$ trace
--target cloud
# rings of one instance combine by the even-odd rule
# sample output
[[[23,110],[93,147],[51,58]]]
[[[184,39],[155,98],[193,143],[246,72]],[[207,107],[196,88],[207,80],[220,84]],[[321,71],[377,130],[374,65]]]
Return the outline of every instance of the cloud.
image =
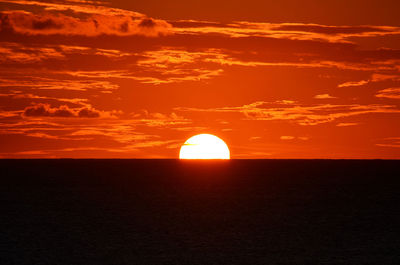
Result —
[[[9,135],[13,134],[45,139],[67,140],[71,145],[71,141],[79,141],[98,140],[98,142],[92,142],[96,145],[100,142],[106,144],[116,144],[120,147],[127,144],[159,138],[159,136],[137,131],[137,126],[141,122],[129,119],[126,120],[113,118],[109,119],[101,119],[105,113],[100,111],[100,118],[87,118],[94,112],[85,113],[81,112],[82,119],[79,118],[79,110],[67,108],[74,115],[75,119],[70,117],[66,118],[48,119],[48,117],[55,117],[54,114],[58,108],[52,108],[46,106],[40,110],[40,106],[36,108],[35,116],[29,116],[29,120],[25,115],[21,115],[15,116],[14,119],[4,123],[0,123],[0,135],[3,134]],[[84,122],[81,120],[85,117]]]
[[[92,56],[104,57],[107,59],[120,59],[124,57],[131,57],[138,56],[138,54],[125,52],[119,50],[111,49],[94,48],[82,46],[62,45],[43,45],[39,46],[10,42],[2,42],[0,49],[0,61],[10,63],[27,64],[31,64],[45,61],[46,60],[65,60],[69,56],[88,56]]]
[[[67,74],[74,77],[96,79],[108,79],[112,78],[119,79],[126,79],[135,80],[141,83],[154,85],[174,83],[188,81],[195,81],[206,80],[220,75],[224,71],[221,69],[202,69],[194,68],[196,65],[192,65],[190,69],[175,69],[169,70],[165,69],[161,69],[156,66],[148,70],[150,72],[143,71],[139,74],[138,71],[126,70],[95,71],[63,71],[58,73]]]
[[[338,97],[334,97],[328,94],[322,94],[314,96],[315,99],[333,99]]]
[[[140,149],[149,148],[159,147],[172,148],[178,148],[181,140],[149,140],[147,141],[139,142],[124,146],[116,147],[105,147],[89,146],[69,147],[54,149],[49,149],[33,150],[14,152],[11,153],[7,152],[1,152],[0,154],[7,155],[4,157],[37,157],[35,156],[51,158],[64,157],[71,157],[72,152],[75,158],[78,152],[91,152],[89,157],[93,157],[93,152],[98,152],[102,155],[95,157],[100,158],[110,158],[110,152],[112,157],[114,157],[111,153],[121,154],[126,154],[125,158],[132,158],[132,155],[137,153]],[[159,155],[155,155],[150,157],[158,158],[163,157]]]
[[[269,59],[261,52],[259,52],[259,58],[236,58],[240,55],[244,56],[246,53],[242,51],[231,51],[230,54],[222,52],[222,51],[218,54],[214,52],[213,56],[205,59],[204,61],[219,64],[225,66],[261,67],[285,67],[308,68],[335,68],[343,70],[368,71],[380,71],[384,70],[393,71],[397,71],[397,62],[389,61],[374,61],[374,57],[369,59],[372,61],[364,62],[362,57],[358,58],[358,60],[348,61],[342,58],[342,60],[330,58],[326,59],[326,54],[330,53],[329,49],[324,51],[309,57],[310,58],[304,58],[299,56],[294,53],[285,53],[285,56],[273,60]],[[344,85],[347,86],[358,85],[358,82],[350,82]],[[354,57],[358,54],[353,51]],[[235,56],[231,56],[234,54],[235,52]]]
[[[20,111],[1,111],[0,109],[0,119],[7,118],[18,117],[20,115]]]
[[[332,47],[326,46],[326,50],[321,50],[318,54],[313,50],[308,51],[309,55],[303,56],[290,50],[291,44],[287,44],[278,46],[286,47],[281,50],[278,47],[274,54],[279,54],[278,58],[270,59],[271,55],[266,55],[264,50],[258,50],[257,46],[252,53],[235,48],[235,50],[218,48],[199,48],[195,50],[186,50],[182,48],[164,46],[157,50],[152,50],[141,53],[141,57],[136,64],[144,76],[138,76],[132,73],[114,72],[114,76],[118,75],[122,78],[129,78],[137,80],[143,83],[151,83],[155,84],[206,79],[220,75],[224,71],[224,67],[236,66],[249,67],[284,67],[307,68],[335,68],[343,70],[369,71],[392,70],[397,63],[388,61],[364,62],[362,58],[350,61],[344,60],[340,61],[324,58],[331,53]],[[359,56],[355,50],[346,51],[346,53],[352,53],[355,57]],[[354,83],[347,83],[342,86],[357,85]]]
[[[40,7],[44,10],[51,11],[71,11],[78,14],[80,13],[85,14],[99,14],[104,15],[127,16],[131,16],[136,18],[140,18],[144,16],[143,14],[136,12],[128,10],[121,9],[108,7],[103,5],[98,5],[101,3],[98,1],[70,0],[67,0],[62,3],[41,1],[19,0],[0,0],[0,2],[16,4],[22,7],[27,6],[33,6]]]
[[[335,126],[340,127],[342,127],[355,126],[359,124],[360,123],[351,122],[347,122],[349,123],[339,123]]]
[[[397,75],[381,74],[376,73],[371,76],[370,82],[377,82],[389,80],[395,81],[399,81],[400,79],[400,75],[396,74]],[[400,62],[392,62],[395,63],[395,64]],[[388,63],[390,63],[389,61]]]
[[[74,79],[68,79],[59,77],[60,73],[58,75],[49,77],[42,77],[39,72],[32,70],[31,75],[27,77],[25,71],[11,72],[6,72],[0,73],[0,88],[23,88],[31,90],[51,90],[74,91],[97,91],[101,93],[110,93],[114,90],[118,89],[119,85],[113,83],[107,80],[86,80],[82,78],[78,80]]]
[[[79,110],[78,115],[77,113],[78,117],[89,118],[96,118],[100,117],[100,112],[96,110],[87,108],[82,108],[84,109]]]
[[[178,34],[220,34],[233,38],[254,37],[277,38],[281,39],[302,40],[324,41],[331,42],[350,42],[350,38],[361,38],[394,35],[400,34],[400,28],[388,26],[332,26],[316,24],[292,23],[259,23],[243,21],[228,24],[218,23],[208,23],[192,21],[181,22],[171,22],[174,26],[174,32]]]
[[[293,136],[281,136],[280,139],[283,140],[292,140],[296,138]]]
[[[332,26],[316,24],[292,23],[257,23],[244,21],[227,24],[209,21],[203,21],[188,20],[184,21],[172,21],[170,22],[174,27],[169,26],[175,33],[180,34],[192,35],[197,34],[219,34],[231,37],[258,37],[281,38],[305,40],[320,40],[334,42],[348,42],[350,38],[372,37],[399,34],[399,28],[387,26]],[[43,12],[63,14],[71,12],[75,15],[83,14],[95,17],[131,18],[135,21],[141,21],[134,27],[153,28],[159,26],[160,21],[149,18],[140,13],[128,10],[108,7],[103,5],[99,5],[99,2],[81,1],[67,1],[62,4],[55,2],[46,2],[18,0],[14,1],[8,0],[2,0],[2,2],[17,4],[21,6],[34,6]],[[36,22],[38,28],[57,28],[62,27],[57,21],[44,19]],[[129,23],[120,22],[116,24],[114,28],[122,32],[130,30]],[[102,25],[99,21],[94,20],[92,25],[99,27]]]
[[[27,47],[16,43],[12,43],[2,42],[0,49],[0,61],[10,61],[20,63],[31,63],[40,61],[46,59],[57,59],[64,58],[64,55],[60,52],[53,48],[35,47],[36,48]]]
[[[204,131],[209,129],[209,127],[199,126],[186,126],[182,127],[176,127],[170,128],[173,130],[187,132],[195,133],[196,132],[204,132]]]
[[[246,120],[256,120],[271,121],[275,120],[284,121],[288,121],[296,123],[300,125],[316,125],[331,122],[341,118],[350,117],[360,115],[379,113],[386,114],[399,114],[400,110],[392,105],[382,105],[376,104],[362,105],[358,104],[344,105],[323,104],[311,105],[285,105],[277,106],[275,102],[271,103],[269,102],[259,101],[250,104],[237,107],[226,107],[206,109],[178,107],[174,110],[179,111],[206,112],[225,113],[239,113],[244,115]]]
[[[73,117],[88,118],[111,117],[113,117],[119,112],[115,111],[101,111],[91,108],[86,107],[78,109],[72,109],[66,105],[62,105],[58,107],[53,108],[48,104],[39,103],[35,105],[26,107],[23,112],[23,116],[28,117],[60,117],[69,118]]]
[[[325,34],[329,35],[352,34],[377,33],[385,33],[389,32],[392,27],[388,28],[387,27],[371,26],[330,26],[315,24],[290,23],[289,23],[283,23],[283,24],[274,28],[276,30],[281,31],[279,30],[294,32],[307,32]]]
[[[371,78],[367,80],[353,81],[343,83],[338,85],[339,88],[343,87],[362,86],[369,83],[376,82],[380,82],[390,80],[394,81],[398,81],[400,80],[400,76],[399,75],[395,75],[383,74],[375,73],[373,74],[372,74]]]
[[[163,146],[168,145],[173,145],[173,147],[176,147],[178,143],[183,142],[179,140],[154,140],[152,141],[143,141],[134,143],[127,146],[125,148],[129,149],[134,148],[147,148]]]
[[[51,108],[49,104],[45,104],[39,103],[39,104],[32,106],[26,107],[23,113],[24,116],[29,117],[43,117],[47,116],[54,117],[72,117],[76,116],[74,111],[69,108],[68,106],[64,105],[63,105],[58,108]]]
[[[168,126],[184,125],[192,123],[193,122],[189,119],[185,118],[182,116],[180,116],[173,112],[170,114],[155,113],[151,113],[144,109],[143,113],[132,114],[132,116],[140,122],[150,127],[162,127],[164,128]]]
[[[312,40],[334,42],[349,42],[353,38],[367,38],[400,34],[400,28],[388,26],[334,26],[315,24],[293,23],[259,23],[243,21],[228,24],[210,21],[197,21],[193,20],[179,21],[169,21],[152,19],[138,12],[105,6],[106,3],[77,1],[68,1],[64,3],[17,0],[1,0],[1,2],[11,3],[19,5],[20,9],[30,6],[35,7],[42,14],[28,17],[29,11],[3,11],[9,18],[0,20],[3,27],[7,26],[19,32],[28,32],[38,34],[49,34],[53,31],[59,34],[75,34],[85,32],[85,35],[102,34],[128,35],[135,34],[149,36],[157,36],[161,34],[172,33],[184,35],[205,35],[216,34],[232,38],[257,37],[298,40]],[[73,25],[80,25],[82,29],[73,29]]]
[[[148,140],[154,138],[158,138],[157,136],[145,134],[137,131],[135,123],[131,121],[121,120],[117,120],[113,122],[108,124],[96,124],[85,126],[81,126],[76,128],[71,134],[73,136],[100,138],[104,140],[111,140],[120,143],[125,144],[129,144],[135,142],[139,142]]]
[[[280,139],[283,140],[293,140],[297,138],[299,140],[305,141],[310,139],[308,138],[310,137],[302,136],[296,137],[294,136],[280,136]]]
[[[366,80],[362,80],[358,81],[351,81],[343,83],[338,85],[339,88],[344,87],[361,86],[366,84],[370,81]]]
[[[126,36],[139,35],[149,37],[156,37],[161,35],[170,34],[171,25],[165,21],[144,17],[119,16],[100,14],[92,14],[83,18],[68,16],[60,13],[56,14],[50,13],[35,14],[27,11],[17,11],[4,11],[0,12],[1,30],[5,30],[12,31],[19,34],[34,35],[73,35],[92,36],[107,35]]]
[[[374,145],[378,146],[383,147],[400,148],[400,137],[387,137],[382,140],[383,143],[378,143]]]
[[[400,87],[395,87],[393,88],[388,88],[378,91],[378,92],[375,96],[379,98],[399,99],[400,99]]]
[[[0,97],[10,97],[13,99],[25,99],[46,100],[52,100],[60,102],[65,102],[83,106],[90,107],[90,104],[87,103],[89,99],[79,98],[63,98],[57,97],[41,96],[30,93],[24,93],[21,91],[13,90],[2,94],[0,94]]]

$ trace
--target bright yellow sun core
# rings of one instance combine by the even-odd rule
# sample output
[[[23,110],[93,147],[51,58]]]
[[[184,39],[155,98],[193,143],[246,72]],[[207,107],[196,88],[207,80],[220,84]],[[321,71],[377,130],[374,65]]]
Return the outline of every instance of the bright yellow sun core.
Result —
[[[228,147],[224,141],[216,136],[209,134],[200,134],[192,137],[187,140],[181,147],[179,157],[181,159],[230,159],[230,152]]]

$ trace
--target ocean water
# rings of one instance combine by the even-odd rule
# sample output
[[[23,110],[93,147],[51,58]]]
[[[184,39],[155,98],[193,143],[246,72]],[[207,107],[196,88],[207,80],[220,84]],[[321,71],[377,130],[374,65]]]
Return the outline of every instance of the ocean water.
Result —
[[[0,187],[0,264],[364,264],[400,264],[400,198],[399,193],[400,161],[364,160],[240,160],[218,161],[140,160],[67,160],[0,160],[1,182]]]

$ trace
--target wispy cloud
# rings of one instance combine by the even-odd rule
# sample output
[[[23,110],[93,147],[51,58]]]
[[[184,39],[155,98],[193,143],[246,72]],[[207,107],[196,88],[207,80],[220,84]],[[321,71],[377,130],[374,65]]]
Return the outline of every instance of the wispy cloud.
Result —
[[[343,127],[354,126],[359,125],[359,123],[352,122],[348,122],[346,123],[339,123],[335,126],[339,127]]]
[[[132,56],[138,56],[140,54],[124,52],[119,50],[88,47],[84,46],[60,45],[43,45],[39,46],[12,42],[2,42],[0,49],[0,60],[4,62],[10,63],[10,62],[22,64],[29,64],[36,63],[47,60],[65,60],[69,56],[96,56],[111,59],[120,59],[123,57]]]
[[[208,23],[204,23],[193,21],[187,21],[185,22],[171,22],[175,26],[173,31],[179,34],[219,34],[228,36],[233,38],[254,37],[262,37],[301,40],[315,40],[333,42],[350,42],[350,39],[356,37],[360,38],[365,37],[371,37],[400,34],[400,28],[387,26],[332,26],[316,24],[292,23],[258,23],[245,21],[228,24]]]
[[[157,69],[157,67],[152,68],[150,72],[145,72],[139,73],[135,71],[127,70],[94,71],[64,71],[59,73],[66,74],[71,76],[83,78],[98,79],[126,79],[135,80],[145,84],[152,84],[156,85],[174,83],[188,81],[195,81],[206,80],[219,75],[224,71],[221,69],[195,69],[193,65],[193,68],[189,69],[165,70]]]
[[[280,139],[283,140],[292,140],[296,138],[293,136],[280,136]]]
[[[333,99],[338,97],[334,97],[328,94],[318,94],[320,95],[315,95],[314,98],[317,99]]]
[[[344,87],[348,87],[361,86],[365,85],[369,83],[376,82],[380,82],[390,80],[395,81],[399,81],[400,79],[400,75],[396,74],[397,75],[383,74],[378,74],[376,73],[372,75],[371,78],[367,80],[353,81],[346,82],[338,85],[339,88]],[[397,65],[396,61],[395,63],[394,61],[394,65]]]
[[[88,99],[82,98],[63,98],[59,97],[41,96],[29,93],[23,93],[22,91],[14,90],[8,91],[10,92],[0,94],[0,97],[7,97],[11,98],[15,100],[18,99],[25,99],[44,100],[48,100],[62,102],[67,103],[71,103],[77,105],[85,106],[85,107],[89,108],[92,106],[88,103]]]
[[[343,83],[338,85],[339,88],[344,87],[360,86],[367,84],[370,81],[365,80],[362,80],[358,81],[351,81]]]
[[[260,101],[237,107],[226,107],[206,109],[192,108],[183,108],[185,107],[176,108],[177,111],[205,112],[228,113],[240,113],[244,115],[247,120],[259,120],[270,121],[274,120],[289,121],[302,125],[314,125],[331,122],[336,120],[342,118],[366,114],[380,113],[391,114],[399,114],[400,110],[395,107],[397,106],[389,105],[370,104],[366,105],[355,104],[349,105],[338,105],[326,104],[310,105],[274,106],[274,103]]]
[[[297,139],[300,140],[305,141],[309,140],[309,137],[305,136],[297,136],[299,137],[293,136],[280,136],[280,140],[293,140]]]
[[[102,80],[68,79],[55,76],[51,77],[41,77],[39,73],[34,72],[29,75],[28,76],[21,71],[15,72],[6,72],[0,73],[0,88],[8,88],[21,89],[25,88],[30,90],[60,90],[64,91],[68,90],[73,91],[98,91],[102,93],[108,93],[119,88],[120,86],[107,80]]]
[[[4,62],[5,61],[11,61],[21,63],[25,63],[30,62],[28,63],[37,62],[46,59],[64,58],[64,55],[59,51],[53,48],[35,47],[37,48],[26,47],[20,44],[3,42],[0,48],[0,60]]]
[[[378,92],[375,96],[379,98],[399,99],[400,99],[400,87],[395,87],[393,88],[388,88],[378,91]]]
[[[137,113],[138,114],[133,114],[133,117],[137,119],[139,121],[150,127],[162,127],[164,128],[169,126],[184,125],[192,123],[190,119],[185,118],[182,116],[180,116],[173,112],[171,114],[155,113],[150,113],[144,109],[143,114]]]
[[[376,144],[376,146],[385,147],[396,148],[400,148],[400,137],[388,137],[384,139],[383,138],[381,142]]]

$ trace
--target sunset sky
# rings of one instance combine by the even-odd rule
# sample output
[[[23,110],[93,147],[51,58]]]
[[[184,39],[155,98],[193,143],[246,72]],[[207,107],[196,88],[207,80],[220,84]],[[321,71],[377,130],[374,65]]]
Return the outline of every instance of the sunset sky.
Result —
[[[0,158],[177,158],[180,146],[191,136],[202,133],[214,134],[224,140],[230,148],[231,158],[400,158],[400,1],[368,1],[348,0],[218,1],[148,0],[88,1],[82,0],[52,1],[0,0]]]

